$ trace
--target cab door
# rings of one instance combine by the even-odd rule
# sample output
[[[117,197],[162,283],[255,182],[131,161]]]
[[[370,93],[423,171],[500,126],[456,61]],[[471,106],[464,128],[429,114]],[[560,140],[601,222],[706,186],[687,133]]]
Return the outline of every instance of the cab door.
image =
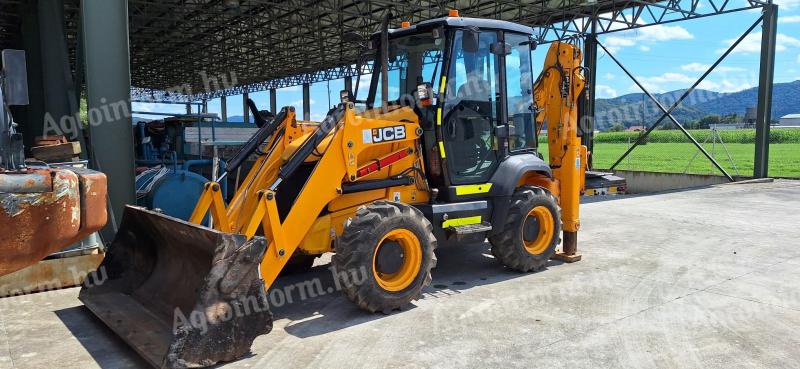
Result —
[[[505,109],[500,102],[500,58],[491,51],[491,45],[498,42],[498,33],[494,31],[480,31],[459,29],[454,31],[450,64],[447,72],[446,91],[440,132],[445,153],[447,173],[449,178],[450,185],[462,185],[484,183],[488,181],[493,173],[500,157],[495,136],[495,129],[500,123],[501,109]]]

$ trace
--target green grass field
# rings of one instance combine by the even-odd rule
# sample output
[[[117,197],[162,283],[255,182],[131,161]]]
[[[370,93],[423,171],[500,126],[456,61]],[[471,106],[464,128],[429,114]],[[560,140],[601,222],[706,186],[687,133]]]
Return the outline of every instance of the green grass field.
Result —
[[[654,131],[647,144],[637,147],[623,162],[618,165],[616,169],[676,173],[721,174],[680,131]],[[754,145],[755,130],[733,130],[731,131],[719,131],[725,143],[724,148],[718,141],[715,146],[708,142],[702,146],[732,175],[740,174],[744,176],[751,176],[753,172]],[[769,157],[769,175],[777,177],[800,177],[800,129],[772,129]],[[594,168],[608,169],[625,152],[630,145],[627,141],[634,142],[638,134],[633,132],[598,133],[595,137],[593,159]],[[692,131],[693,136],[700,142],[704,141],[711,130]],[[547,155],[547,144],[540,144],[542,155]],[[730,160],[725,150],[730,154]]]

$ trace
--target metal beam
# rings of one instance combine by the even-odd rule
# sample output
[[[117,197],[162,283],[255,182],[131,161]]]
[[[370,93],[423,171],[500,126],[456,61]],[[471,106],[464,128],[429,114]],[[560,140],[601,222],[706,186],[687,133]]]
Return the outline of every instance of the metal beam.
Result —
[[[223,122],[227,122],[228,121],[227,108],[227,100],[226,96],[221,96],[220,98],[221,114],[221,118]]]
[[[605,52],[623,71],[650,99],[662,112],[662,117],[654,124],[646,130],[644,134],[640,135],[637,140],[617,161],[610,169],[614,169],[634,148],[641,144],[653,129],[666,117],[670,119],[711,163],[730,181],[734,181],[733,177],[723,168],[683,126],[677,120],[671,113],[721,61],[727,55],[727,51],[702,77],[697,80],[693,86],[689,89],[668,109],[663,106],[658,99],[649,92],[627,69],[601,42],[596,42]],[[728,51],[729,53],[735,45],[733,45]]]
[[[346,76],[344,79],[344,90],[351,91],[349,92],[353,93],[352,76]],[[335,96],[338,96],[338,92],[337,90],[337,95]]]
[[[665,109],[624,66],[617,58],[612,55],[598,40],[597,43],[611,58],[637,85],[662,111],[662,114],[657,121],[638,137],[634,144],[625,151],[609,169],[613,169],[618,165],[639,145],[644,142],[647,136],[666,118],[670,118],[708,159],[730,180],[734,180],[705,150],[671,114],[674,109],[697,88],[702,81],[745,39],[762,20],[763,17],[759,17],[735,42],[730,45],[727,49],[695,82],[689,89],[685,90],[681,96],[671,105],[669,109]]]
[[[248,98],[249,100],[249,95],[247,91],[242,94],[243,98],[243,122],[245,123],[249,123],[250,121],[250,115],[249,108],[247,102]]]
[[[303,116],[303,120],[308,121],[310,120],[310,87],[309,83],[304,83],[302,86],[302,94]]]
[[[269,102],[270,110],[273,114],[277,114],[277,102],[276,89],[272,88],[273,89],[269,89]]]
[[[40,34],[46,37],[40,37],[41,53],[41,69],[44,88],[45,119],[57,123],[71,121],[69,125],[60,125],[58,131],[69,130],[64,132],[42,132],[46,134],[62,134],[73,140],[77,140],[83,148],[87,148],[82,132],[82,126],[80,122],[79,107],[71,69],[64,24],[64,5],[62,1],[50,0],[38,0],[38,13]],[[85,150],[82,150],[81,157],[86,158]]]
[[[185,0],[181,1],[129,0],[131,35],[133,85],[145,89],[165,90],[186,85],[193,101],[231,95],[317,82],[357,75],[354,65],[373,57],[362,58],[359,50],[341,37],[351,30],[365,36],[378,30],[383,15],[389,11],[413,23],[446,15],[450,7],[457,7],[464,16],[507,20],[531,26],[537,44],[586,34],[595,27],[597,35],[761,8],[769,4],[770,0],[672,0],[654,1],[632,0],[562,1],[534,0],[469,0],[447,1],[413,0],[403,2],[380,0],[326,0],[311,2],[305,0],[265,1],[241,1],[237,12],[226,11],[223,1]],[[14,44],[16,25],[25,20],[18,9],[27,1],[0,0],[0,46]],[[66,26],[71,55],[75,55],[78,22],[73,22],[78,11],[75,0],[66,0],[65,5]]]
[[[756,139],[753,177],[758,178],[768,177],[769,155],[769,145],[774,67],[774,59],[776,44],[778,6],[773,3],[764,7],[763,18],[760,63],[758,96],[756,118]]]
[[[110,216],[115,230],[121,220],[124,204],[135,204],[134,176],[134,154],[131,113],[128,25],[128,1],[82,0],[80,13],[83,30],[82,40],[84,45],[87,93],[87,103],[93,151],[92,157],[97,169],[105,173],[108,178],[108,192],[111,209]]]
[[[35,137],[43,135],[43,119],[47,111],[44,93],[44,85],[43,74],[41,70],[43,56],[40,39],[40,21],[38,15],[38,3],[33,1],[27,1],[19,4],[22,17],[20,24],[21,38],[21,47],[26,51],[27,77],[28,81],[29,105],[11,107],[11,111],[20,125],[19,129],[23,134],[23,145],[28,149],[33,146]]]

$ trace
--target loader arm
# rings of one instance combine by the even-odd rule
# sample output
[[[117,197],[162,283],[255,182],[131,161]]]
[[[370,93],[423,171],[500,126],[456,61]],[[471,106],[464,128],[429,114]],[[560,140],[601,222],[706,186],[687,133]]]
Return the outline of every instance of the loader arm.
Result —
[[[344,186],[351,184],[361,192],[372,183],[364,178],[371,178],[370,162],[365,166],[358,159],[364,151],[382,143],[365,142],[365,132],[381,129],[401,129],[404,134],[404,138],[392,140],[390,144],[413,149],[421,131],[418,122],[403,122],[356,116],[353,104],[349,103],[332,110],[323,122],[311,128],[299,129],[292,110],[286,116],[275,134],[267,143],[245,179],[244,184],[236,194],[227,209],[219,192],[220,185],[214,181],[208,183],[190,219],[190,223],[199,223],[210,211],[215,230],[243,234],[249,239],[253,238],[260,228],[269,242],[261,263],[261,273],[266,289],[270,287],[295,251],[314,225],[321,212],[334,200],[349,192]],[[304,163],[308,163],[311,157],[318,157],[312,173],[303,184],[290,209],[282,220],[277,206],[278,192],[282,183],[288,178]],[[404,149],[392,154],[405,157],[408,152]],[[393,178],[391,183],[402,183],[403,178]],[[393,160],[390,155],[375,160]]]
[[[585,85],[581,64],[582,57],[580,49],[571,43],[555,42],[550,45],[546,56],[542,72],[534,84],[534,96],[537,110],[536,117],[537,134],[546,123],[548,136],[549,164],[558,183],[564,236],[564,254],[574,254],[577,246],[577,232],[580,226],[579,212],[580,198],[584,186],[586,166],[587,148],[581,145],[578,127],[577,106],[578,98]]]

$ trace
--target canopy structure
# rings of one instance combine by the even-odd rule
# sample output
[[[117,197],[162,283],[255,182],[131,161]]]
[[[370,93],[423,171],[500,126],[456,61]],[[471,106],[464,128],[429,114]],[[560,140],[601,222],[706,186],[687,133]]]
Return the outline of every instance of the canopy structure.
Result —
[[[446,15],[450,9],[457,9],[462,16],[508,20],[531,26],[539,43],[592,33],[599,34],[760,7],[768,0],[594,0],[457,0],[445,1],[423,0],[400,1],[378,0],[299,0],[277,1],[253,0],[128,0],[131,76],[133,99],[190,101],[336,79],[357,74],[355,66],[360,54],[358,48],[343,39],[344,33],[355,32],[365,35],[378,30],[382,17],[388,12],[392,13],[395,27],[402,21],[417,22]],[[26,6],[22,0],[1,0],[0,5],[0,47],[13,47],[18,38],[21,8]],[[80,27],[78,0],[65,0],[64,16],[67,40],[74,67]],[[370,64],[362,66],[369,73]]]

